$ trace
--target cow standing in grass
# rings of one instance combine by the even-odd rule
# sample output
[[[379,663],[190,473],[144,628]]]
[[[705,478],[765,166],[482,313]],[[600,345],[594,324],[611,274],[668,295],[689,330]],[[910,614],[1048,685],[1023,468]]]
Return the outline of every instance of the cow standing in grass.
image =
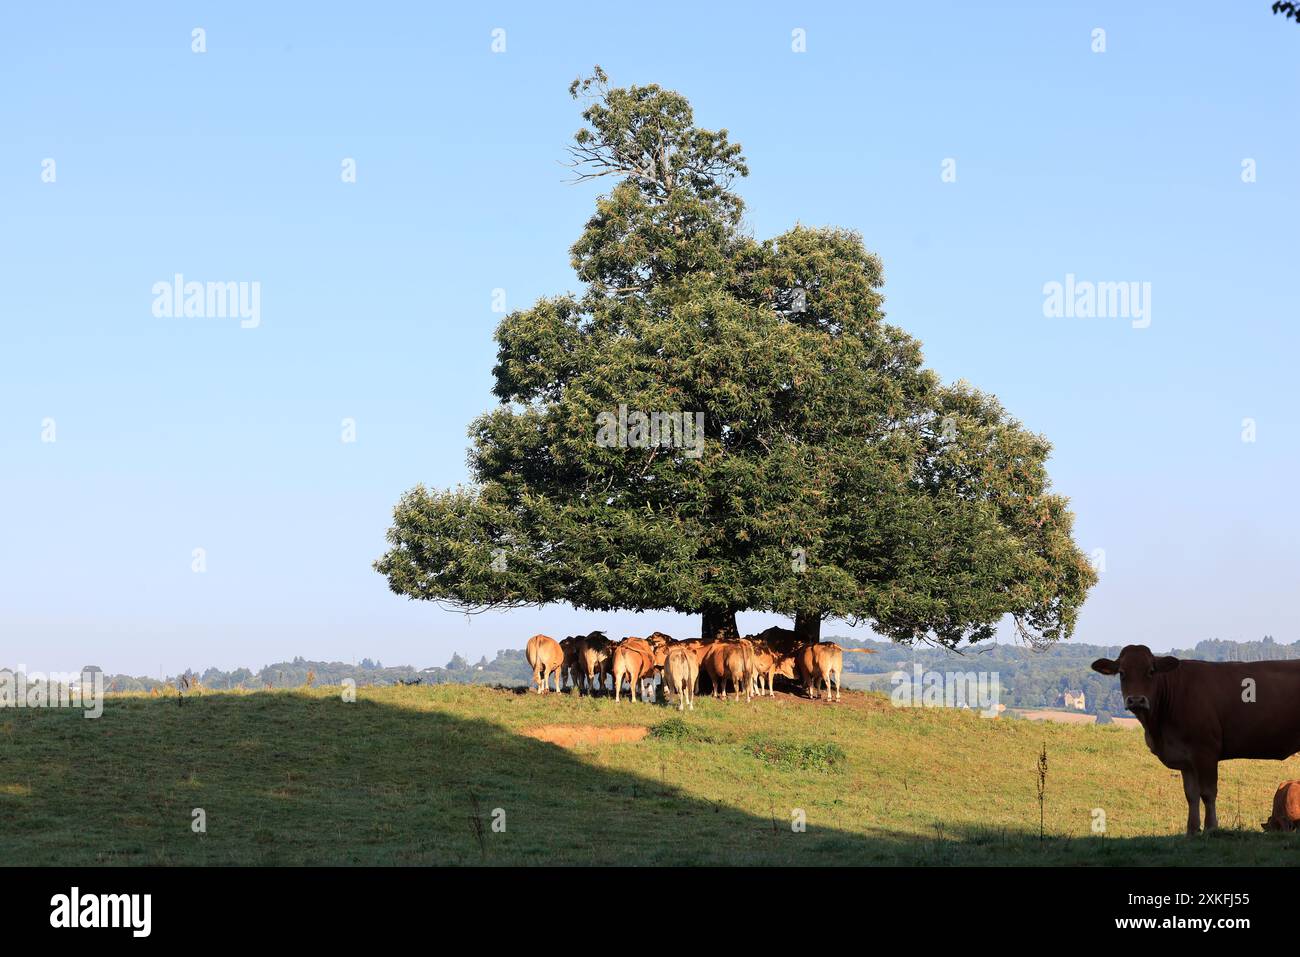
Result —
[[[563,656],[562,665],[560,671],[560,676],[562,680],[563,690],[568,691],[576,685],[580,687],[580,670],[578,656],[582,636],[569,636],[559,641]]]
[[[698,678],[698,664],[695,656],[689,649],[675,645],[666,649],[663,671],[664,685],[678,696],[679,711],[684,711],[688,708],[693,711],[693,700],[694,688]]]
[[[539,695],[548,689],[548,680],[550,675],[555,675],[555,691],[560,692],[560,671],[564,663],[564,652],[559,643],[546,635],[538,634],[529,639],[525,651],[527,660],[531,669],[532,681],[536,683]]]
[[[755,637],[750,639],[754,648],[755,667],[754,674],[755,684],[754,693],[760,696],[775,696],[773,685],[774,677],[778,675],[791,679],[795,679],[795,663],[793,655],[783,654],[763,639]],[[766,688],[763,687],[766,679]]]
[[[735,695],[739,697],[743,690],[747,701],[752,700],[755,670],[754,646],[747,638],[718,640],[707,644],[703,653],[702,669],[712,680],[714,696],[727,700],[727,686],[729,682]]]
[[[636,701],[639,683],[648,675],[652,675],[655,667],[654,649],[647,640],[637,637],[627,637],[615,646],[613,653],[613,671],[616,702],[621,700],[621,686],[625,675],[629,680],[631,698]],[[644,702],[646,697],[643,688],[641,697]]]
[[[1217,828],[1216,809],[1218,762],[1231,759],[1285,759],[1300,750],[1300,661],[1209,662],[1154,655],[1147,646],[1124,646],[1117,659],[1098,659],[1092,663],[1093,670],[1105,675],[1119,675],[1124,704],[1142,724],[1148,749],[1167,767],[1181,772],[1188,806],[1187,834],[1200,831],[1200,803],[1205,802],[1205,830]]]
[[[800,647],[795,656],[796,666],[808,697],[819,697],[824,686],[827,701],[839,701],[841,695],[844,648],[832,642],[808,643]],[[849,649],[847,653],[874,654],[874,649]]]
[[[614,645],[602,632],[594,631],[578,641],[577,657],[579,673],[588,695],[594,694],[593,688],[604,691],[605,677],[610,673],[612,664],[612,653]]]

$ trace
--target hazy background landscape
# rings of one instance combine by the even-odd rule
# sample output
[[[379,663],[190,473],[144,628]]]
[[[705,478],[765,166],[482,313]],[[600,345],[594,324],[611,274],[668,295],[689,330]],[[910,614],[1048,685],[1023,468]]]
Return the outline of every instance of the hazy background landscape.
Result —
[[[897,685],[892,676],[901,671],[911,679],[918,664],[924,672],[997,674],[1000,688],[999,702],[1009,709],[1065,708],[1065,691],[1083,691],[1083,714],[1130,717],[1124,708],[1117,681],[1092,671],[1089,664],[1098,657],[1114,657],[1122,647],[1070,642],[1037,652],[1021,644],[994,643],[960,654],[928,646],[905,648],[884,641],[830,637],[845,647],[872,648],[877,654],[845,656],[845,687],[889,692]],[[251,669],[190,668],[176,674],[140,675],[105,673],[105,687],[108,692],[174,690],[184,678],[198,681],[208,690],[252,690],[300,688],[308,684],[331,686],[350,678],[360,686],[385,686],[417,681],[422,684],[464,684],[522,687],[529,685],[529,671],[522,648],[506,649],[476,658],[457,652],[442,666],[419,667],[366,658],[351,662],[311,660],[300,657]],[[1300,642],[1285,645],[1268,636],[1255,642],[1201,641],[1193,647],[1171,651],[1178,657],[1214,661],[1244,661],[1300,659]]]

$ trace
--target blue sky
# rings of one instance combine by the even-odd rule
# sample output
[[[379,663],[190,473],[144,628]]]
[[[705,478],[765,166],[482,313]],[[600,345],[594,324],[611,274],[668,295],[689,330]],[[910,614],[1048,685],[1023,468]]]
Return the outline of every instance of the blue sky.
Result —
[[[426,665],[521,645],[533,632],[688,633],[696,622],[668,614],[587,615],[556,607],[473,619],[395,597],[374,571],[392,506],[405,488],[463,481],[468,422],[491,404],[495,288],[512,309],[578,286],[567,258],[602,184],[570,185],[560,161],[580,118],[566,85],[598,62],[618,85],[656,82],[687,94],[703,127],[727,127],[744,148],[753,174],[740,184],[753,233],[770,237],[798,223],[856,228],[885,261],[888,317],[922,340],[931,367],[996,393],[1019,419],[1052,439],[1054,485],[1073,500],[1080,546],[1105,551],[1105,570],[1082,615],[1077,641],[1185,646],[1207,637],[1300,639],[1294,560],[1300,524],[1293,488],[1300,445],[1294,370],[1300,302],[1294,262],[1300,207],[1300,27],[1269,14],[1269,2],[1025,3],[657,5],[653,18],[614,4],[552,14],[522,3],[459,12],[429,4],[9,4],[0,22],[0,275],[6,295],[0,336],[0,663],[55,671],[90,664],[137,673],[260,664],[297,655]],[[261,283],[261,325],[243,330],[236,319],[157,319],[151,287],[179,272],[189,280]],[[1043,316],[1043,285],[1066,278],[1151,283],[1151,323]],[[191,52],[193,28],[205,29],[207,53]],[[356,159],[357,182],[341,181],[343,159]],[[342,419],[356,420],[356,442],[341,442]],[[191,571],[193,549],[206,549],[207,572]],[[492,29],[505,29],[506,52],[491,52]],[[807,52],[791,51],[793,29],[806,30]],[[1093,29],[1105,29],[1106,52],[1093,53]],[[1256,441],[1242,442],[1244,418],[1256,420]],[[940,179],[946,158],[956,159],[956,182]],[[1255,160],[1257,181],[1242,182],[1244,159]],[[742,629],[777,621],[747,614]]]

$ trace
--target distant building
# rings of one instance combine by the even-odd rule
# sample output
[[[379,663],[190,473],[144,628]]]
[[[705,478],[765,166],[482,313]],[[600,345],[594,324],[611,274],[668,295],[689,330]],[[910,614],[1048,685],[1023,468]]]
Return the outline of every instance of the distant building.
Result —
[[[1086,710],[1085,694],[1080,690],[1065,690],[1062,695],[1062,703],[1065,708],[1082,711]]]

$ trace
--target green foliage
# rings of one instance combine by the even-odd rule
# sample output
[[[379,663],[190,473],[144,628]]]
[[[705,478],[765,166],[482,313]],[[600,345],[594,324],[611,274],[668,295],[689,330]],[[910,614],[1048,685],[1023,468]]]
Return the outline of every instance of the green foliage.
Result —
[[[813,744],[802,744],[787,742],[774,742],[764,738],[757,738],[746,744],[746,750],[755,757],[767,764],[785,771],[811,771],[821,773],[842,773],[847,756],[840,746],[832,742]]]
[[[1068,638],[1095,574],[1072,540],[1067,500],[1052,493],[1044,465],[1051,446],[1008,416],[996,400],[962,383],[946,387],[923,364],[920,343],[883,319],[883,265],[849,229],[800,227],[761,242],[742,231],[743,202],[730,188],[749,168],[727,132],[698,128],[686,98],[656,86],[611,88],[600,68],[570,89],[588,102],[571,153],[579,179],[615,177],[571,251],[583,292],[548,298],[504,318],[496,332],[495,407],[471,425],[470,486],[440,492],[417,486],[401,497],[378,569],[398,594],[468,609],[565,603],[584,609],[670,609],[715,618],[746,609],[867,622],[898,642],[930,640],[949,645],[986,638],[1007,614],[1035,642]],[[619,410],[700,416],[704,445],[600,443],[596,423]]]
[[[692,741],[704,743],[713,742],[713,736],[701,728],[698,723],[689,722],[678,716],[673,716],[650,726],[648,732],[650,736],[659,739],[671,741]]]

